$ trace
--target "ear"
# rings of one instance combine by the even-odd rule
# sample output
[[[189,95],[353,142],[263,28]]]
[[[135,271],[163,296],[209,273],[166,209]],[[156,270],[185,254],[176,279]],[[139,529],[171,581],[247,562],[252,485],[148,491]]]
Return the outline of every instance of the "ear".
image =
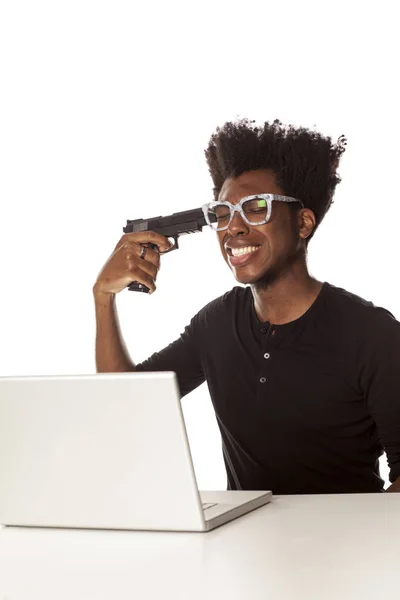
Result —
[[[306,240],[311,234],[315,228],[316,224],[316,220],[314,212],[310,209],[304,208],[299,211],[297,215],[297,220],[298,232],[300,239]]]

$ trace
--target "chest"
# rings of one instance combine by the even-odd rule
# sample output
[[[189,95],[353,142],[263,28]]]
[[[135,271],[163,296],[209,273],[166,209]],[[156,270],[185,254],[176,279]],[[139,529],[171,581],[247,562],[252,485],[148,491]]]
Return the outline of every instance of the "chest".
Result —
[[[205,367],[206,375],[215,409],[220,418],[230,427],[242,426],[253,427],[255,423],[263,427],[274,428],[304,428],[327,432],[365,422],[368,415],[364,398],[360,389],[354,356],[355,350],[347,339],[347,344],[338,336],[334,339],[323,335],[311,337],[306,335],[271,335],[255,336],[239,330],[234,335],[225,337],[209,351]]]

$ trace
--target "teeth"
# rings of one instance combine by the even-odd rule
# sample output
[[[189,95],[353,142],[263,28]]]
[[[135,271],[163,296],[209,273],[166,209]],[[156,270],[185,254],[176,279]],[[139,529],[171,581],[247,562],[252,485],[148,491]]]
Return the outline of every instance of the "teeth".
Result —
[[[258,249],[258,247],[252,246],[248,246],[250,247],[238,248],[232,248],[232,252],[233,256],[239,256],[250,253]]]

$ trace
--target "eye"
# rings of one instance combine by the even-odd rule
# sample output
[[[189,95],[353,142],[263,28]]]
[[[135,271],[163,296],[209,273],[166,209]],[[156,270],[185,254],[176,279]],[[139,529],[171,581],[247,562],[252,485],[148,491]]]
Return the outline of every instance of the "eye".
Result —
[[[251,215],[258,215],[264,218],[267,213],[267,203],[265,199],[259,198],[248,200],[243,204],[243,209],[246,215],[250,216]]]
[[[224,205],[218,205],[214,207],[209,209],[209,214],[213,215],[218,221],[219,222],[226,220],[230,217],[230,211],[228,207]]]

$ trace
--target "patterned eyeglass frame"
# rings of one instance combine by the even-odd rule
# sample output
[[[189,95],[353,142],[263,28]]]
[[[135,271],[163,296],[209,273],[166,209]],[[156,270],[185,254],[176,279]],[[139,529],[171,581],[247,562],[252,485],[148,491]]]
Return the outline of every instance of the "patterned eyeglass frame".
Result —
[[[238,212],[244,221],[251,226],[264,224],[268,222],[271,216],[272,208],[272,201],[280,201],[288,203],[296,202],[301,204],[302,208],[304,208],[303,202],[295,198],[287,196],[274,194],[257,194],[242,198],[238,204],[234,205],[226,201],[217,202],[217,201],[210,202],[202,206],[203,213],[207,223],[214,231],[222,231],[228,229],[236,212]],[[248,220],[242,208],[243,203],[249,200],[253,200],[254,199],[264,199],[267,203],[267,214],[266,218],[259,222],[255,223]],[[224,205],[230,208],[230,218],[228,223],[225,227],[219,228],[213,227],[209,219],[208,212],[209,208],[212,208],[218,205]]]

